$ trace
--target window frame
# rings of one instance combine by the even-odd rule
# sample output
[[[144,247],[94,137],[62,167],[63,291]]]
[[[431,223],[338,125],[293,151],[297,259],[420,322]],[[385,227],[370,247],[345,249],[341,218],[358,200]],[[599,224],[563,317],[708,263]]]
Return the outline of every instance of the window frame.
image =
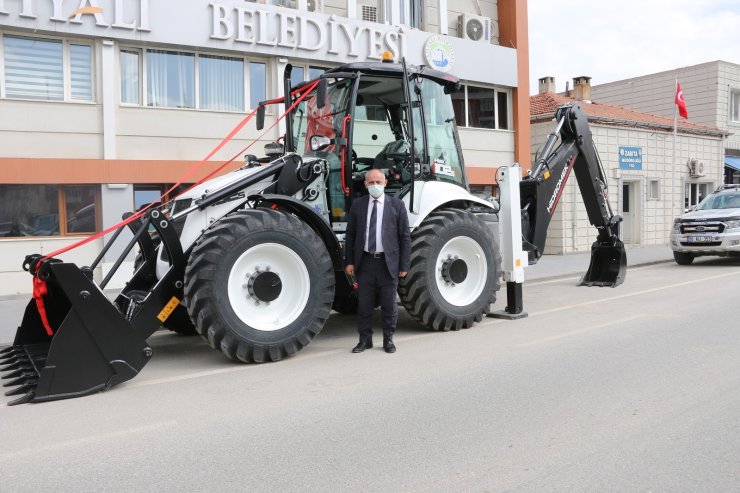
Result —
[[[660,179],[648,179],[648,190],[647,188],[648,195],[648,200],[656,201],[660,201],[661,191],[661,183]],[[653,189],[653,185],[655,186],[655,190]]]
[[[1,71],[0,82],[0,99],[6,100],[61,103],[98,104],[97,91],[97,54],[95,41],[72,37],[58,37],[3,31],[0,35],[0,67]],[[56,42],[60,42],[62,46],[62,75],[63,95],[62,99],[42,99],[18,97],[8,97],[6,83],[5,40],[7,36],[24,39]],[[89,46],[90,50],[90,77],[91,99],[72,99],[71,45]]]
[[[513,131],[512,126],[512,89],[489,86],[483,86],[475,84],[464,83],[460,92],[463,94],[463,108],[464,114],[461,120],[464,123],[458,124],[458,128],[484,130],[509,131]],[[495,101],[494,115],[493,117],[495,126],[493,128],[474,126],[470,125],[470,111],[468,91],[468,87],[472,87],[489,90],[493,91],[493,98]],[[499,94],[506,94],[506,120],[507,128],[500,128],[500,101]]]
[[[33,236],[29,238],[52,238],[75,237],[82,237],[91,236],[102,231],[102,213],[101,188],[99,184],[81,183],[53,184],[45,184],[16,184],[21,186],[32,187],[37,186],[41,187],[46,186],[55,187],[56,195],[58,234]],[[70,216],[67,210],[67,187],[92,187],[94,195],[93,200],[94,214],[95,222],[94,231],[84,232],[69,232],[67,222]],[[0,239],[15,240],[30,237],[24,236],[7,236]],[[14,184],[1,184],[7,186],[13,186]]]
[[[224,113],[242,113],[254,109],[251,104],[251,85],[250,64],[255,63],[265,65],[265,93],[266,99],[270,99],[270,69],[272,61],[269,59],[250,56],[238,56],[210,51],[181,50],[176,48],[161,47],[153,48],[142,48],[125,44],[118,46],[118,105],[128,107],[135,107],[170,110],[193,111]],[[150,50],[170,52],[179,54],[192,55],[194,59],[193,81],[194,101],[194,108],[182,108],[166,106],[150,106],[150,95],[148,89],[148,77],[147,54]],[[243,108],[236,110],[205,109],[201,107],[200,94],[201,82],[200,77],[201,65],[200,61],[201,57],[224,57],[242,62],[243,84],[242,90]],[[121,89],[122,77],[120,58],[121,52],[137,53],[139,60],[138,66],[139,74],[139,103],[122,102],[121,98],[122,94]]]
[[[732,123],[740,124],[740,88],[730,87],[730,96],[728,116],[729,122]]]

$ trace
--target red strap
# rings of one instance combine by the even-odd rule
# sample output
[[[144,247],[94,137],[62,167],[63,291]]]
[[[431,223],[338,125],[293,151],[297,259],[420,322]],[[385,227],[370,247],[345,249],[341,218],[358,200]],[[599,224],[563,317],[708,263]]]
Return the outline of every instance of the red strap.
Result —
[[[46,282],[35,276],[33,278],[33,297],[35,301],[37,309],[46,332],[50,336],[54,335],[53,331],[48,320],[43,299],[44,295],[48,294]]]

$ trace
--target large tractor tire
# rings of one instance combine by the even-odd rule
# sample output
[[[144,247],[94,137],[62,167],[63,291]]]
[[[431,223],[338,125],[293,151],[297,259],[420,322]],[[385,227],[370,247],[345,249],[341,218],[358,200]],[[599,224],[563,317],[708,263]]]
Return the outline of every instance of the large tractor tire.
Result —
[[[297,217],[269,209],[251,209],[234,213],[222,219],[205,231],[190,255],[185,274],[185,302],[196,329],[210,346],[223,352],[227,357],[245,362],[277,361],[295,353],[310,342],[322,329],[330,313],[334,292],[335,277],[331,260],[324,244],[315,232]]]
[[[402,303],[408,312],[420,322],[434,331],[457,330],[470,327],[481,319],[491,303],[495,302],[496,294],[500,287],[501,258],[491,232],[482,220],[470,212],[456,209],[445,209],[429,215],[412,234],[411,267],[406,277],[400,280],[398,292]]]

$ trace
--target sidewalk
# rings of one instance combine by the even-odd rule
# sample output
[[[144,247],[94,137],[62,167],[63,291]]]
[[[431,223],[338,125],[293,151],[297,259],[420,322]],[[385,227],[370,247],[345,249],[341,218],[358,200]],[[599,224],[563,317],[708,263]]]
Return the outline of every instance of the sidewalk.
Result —
[[[581,276],[587,272],[590,263],[591,253],[590,249],[579,252],[556,255],[543,255],[537,263],[524,269],[524,280],[540,280],[568,276]],[[638,245],[626,245],[626,254],[628,267],[664,262],[674,261],[671,247],[667,244],[646,246]]]

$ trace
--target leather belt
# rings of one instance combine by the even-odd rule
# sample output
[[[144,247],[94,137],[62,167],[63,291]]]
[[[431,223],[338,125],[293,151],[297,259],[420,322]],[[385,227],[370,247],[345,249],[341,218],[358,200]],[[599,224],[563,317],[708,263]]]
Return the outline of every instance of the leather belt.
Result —
[[[377,252],[373,253],[367,252],[363,252],[364,256],[370,257],[375,259],[384,258],[384,252]]]

